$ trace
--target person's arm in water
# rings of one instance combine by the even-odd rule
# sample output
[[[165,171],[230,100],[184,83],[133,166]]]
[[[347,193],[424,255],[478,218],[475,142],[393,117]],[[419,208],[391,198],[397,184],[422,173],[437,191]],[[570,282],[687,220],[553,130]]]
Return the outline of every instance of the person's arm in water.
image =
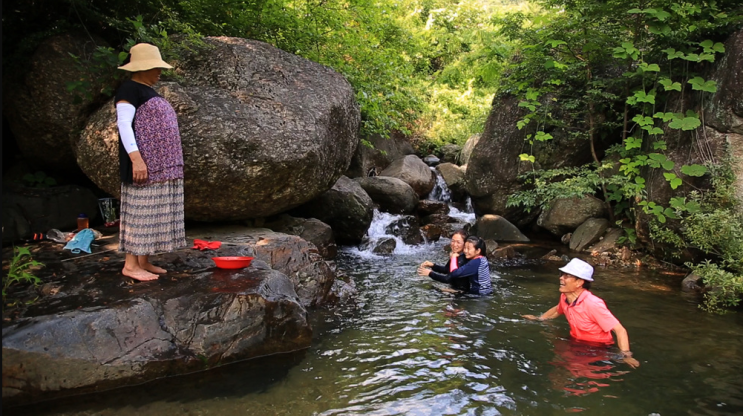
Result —
[[[617,341],[617,345],[620,350],[623,357],[623,361],[632,367],[635,368],[639,367],[640,364],[638,360],[634,359],[630,350],[628,334],[625,328],[619,322],[612,330],[616,337]]]
[[[557,305],[545,312],[539,316],[531,315],[522,315],[522,318],[523,317],[530,320],[537,320],[541,321],[553,319],[558,317],[560,314],[558,311],[558,305]]]

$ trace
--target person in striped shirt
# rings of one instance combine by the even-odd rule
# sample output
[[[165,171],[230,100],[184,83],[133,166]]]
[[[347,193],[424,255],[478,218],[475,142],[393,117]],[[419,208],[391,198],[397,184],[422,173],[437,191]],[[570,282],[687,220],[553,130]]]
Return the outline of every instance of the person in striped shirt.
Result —
[[[422,266],[418,268],[418,274],[424,276],[428,276],[435,280],[445,283],[449,283],[461,281],[466,281],[468,285],[466,292],[478,295],[486,295],[492,293],[492,288],[489,265],[487,258],[485,257],[486,247],[484,240],[476,236],[470,236],[465,240],[464,249],[464,253],[467,261],[464,265],[460,265],[457,269],[445,275],[441,273],[435,272],[429,268]]]

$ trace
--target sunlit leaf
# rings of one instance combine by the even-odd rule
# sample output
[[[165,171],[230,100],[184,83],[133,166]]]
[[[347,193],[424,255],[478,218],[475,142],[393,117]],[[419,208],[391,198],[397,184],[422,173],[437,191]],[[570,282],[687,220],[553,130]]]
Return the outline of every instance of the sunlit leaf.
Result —
[[[683,130],[684,131],[694,130],[701,125],[701,121],[697,118],[693,117],[686,117],[682,118],[677,118],[672,121],[669,125],[670,128]]]
[[[707,169],[705,166],[697,164],[693,164],[691,165],[685,165],[681,167],[681,172],[688,176],[699,177],[703,176],[707,173]]]

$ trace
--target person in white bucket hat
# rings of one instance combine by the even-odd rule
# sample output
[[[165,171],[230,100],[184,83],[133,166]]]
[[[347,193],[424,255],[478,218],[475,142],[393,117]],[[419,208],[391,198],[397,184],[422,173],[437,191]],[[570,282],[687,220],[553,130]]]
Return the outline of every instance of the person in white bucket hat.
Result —
[[[590,292],[591,284],[594,280],[593,276],[594,268],[586,262],[575,257],[565,266],[559,269],[562,273],[559,278],[560,282],[559,290],[561,294],[558,304],[539,316],[531,315],[523,315],[524,318],[542,321],[556,318],[560,315],[564,314],[571,328],[570,335],[577,340],[608,345],[615,344],[611,332],[616,335],[616,343],[622,354],[624,362],[635,368],[639,366],[639,362],[632,357],[627,331],[608,309],[604,301]]]
[[[173,251],[186,245],[184,223],[183,156],[177,116],[171,105],[152,88],[159,80],[162,70],[173,67],[162,60],[159,49],[153,45],[142,43],[130,47],[130,62],[118,68],[131,73],[131,78],[123,82],[117,91],[114,101],[117,113],[117,124],[119,132],[119,154],[121,183],[121,200],[119,240],[119,250],[127,254],[121,274],[138,281],[155,280],[167,270],[150,263],[149,256],[157,253]]]

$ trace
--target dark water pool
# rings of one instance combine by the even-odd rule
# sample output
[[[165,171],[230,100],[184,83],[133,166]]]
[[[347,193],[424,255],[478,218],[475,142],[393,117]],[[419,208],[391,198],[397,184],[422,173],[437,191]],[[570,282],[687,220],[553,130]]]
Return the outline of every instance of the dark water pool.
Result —
[[[437,289],[438,284],[415,275],[415,266],[425,258],[444,259],[441,245],[386,259],[368,259],[344,252],[338,262],[354,277],[360,293],[356,308],[314,312],[315,340],[311,349],[293,354],[263,358],[181,378],[156,381],[147,385],[22,408],[5,409],[7,414],[30,415],[420,415],[550,415],[579,412],[600,415],[743,415],[743,320],[739,314],[712,316],[697,309],[695,300],[678,291],[680,278],[650,272],[598,270],[594,292],[604,299],[629,332],[632,349],[642,366],[635,370],[616,360],[615,349],[594,348],[569,341],[565,318],[543,323],[522,320],[520,314],[542,312],[557,303],[557,265],[530,265],[498,269],[494,296],[483,298],[454,297]]]

